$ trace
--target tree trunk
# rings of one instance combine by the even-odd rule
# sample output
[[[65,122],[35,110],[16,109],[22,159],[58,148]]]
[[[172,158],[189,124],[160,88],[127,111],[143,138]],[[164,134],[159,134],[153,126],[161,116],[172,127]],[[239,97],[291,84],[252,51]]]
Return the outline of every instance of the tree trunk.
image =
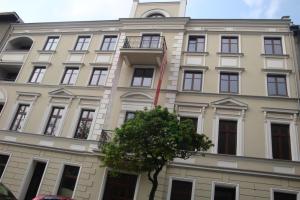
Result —
[[[149,200],[155,200],[154,197],[155,199],[155,195],[158,185],[158,176],[163,167],[162,165],[161,167],[157,168],[154,172],[152,176],[151,175],[151,171],[148,172],[148,178],[152,184],[152,186],[149,197]]]

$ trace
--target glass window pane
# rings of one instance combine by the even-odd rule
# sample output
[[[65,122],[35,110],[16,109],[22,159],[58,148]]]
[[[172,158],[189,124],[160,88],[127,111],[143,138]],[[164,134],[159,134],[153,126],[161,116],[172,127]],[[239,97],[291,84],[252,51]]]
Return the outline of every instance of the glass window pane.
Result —
[[[220,87],[221,92],[228,92],[228,88],[229,90],[228,85],[228,81],[221,80]]]
[[[144,86],[148,87],[151,86],[152,78],[144,78],[143,85]]]
[[[191,90],[192,88],[192,79],[185,79],[184,82],[184,90]]]
[[[231,53],[238,53],[238,44],[232,44],[231,47]]]
[[[268,83],[268,94],[271,95],[276,95],[276,87],[275,83]]]
[[[278,94],[282,96],[286,96],[287,94],[286,88],[286,84],[284,83],[278,83]]]
[[[199,79],[194,79],[193,91],[194,90],[200,91],[201,89],[201,80]]]
[[[238,82],[236,81],[231,81],[230,84],[230,92],[237,93],[238,91]]]
[[[222,44],[222,52],[225,53],[229,53],[229,44]]]
[[[282,49],[281,45],[275,45],[274,48],[274,54],[276,54],[281,55],[282,53]]]
[[[140,77],[134,77],[132,85],[135,86],[141,86],[142,80],[142,78]]]

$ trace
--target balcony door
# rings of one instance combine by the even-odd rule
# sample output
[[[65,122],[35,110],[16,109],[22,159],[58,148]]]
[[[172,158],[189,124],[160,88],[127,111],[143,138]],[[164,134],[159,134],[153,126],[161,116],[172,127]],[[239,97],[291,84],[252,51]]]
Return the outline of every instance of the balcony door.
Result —
[[[159,48],[160,36],[159,34],[145,34],[142,36],[141,43],[140,47],[143,48]]]

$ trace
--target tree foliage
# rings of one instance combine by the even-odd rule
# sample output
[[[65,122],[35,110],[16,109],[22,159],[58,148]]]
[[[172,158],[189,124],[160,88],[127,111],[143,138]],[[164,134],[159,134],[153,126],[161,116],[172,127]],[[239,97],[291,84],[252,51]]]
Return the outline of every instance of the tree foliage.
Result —
[[[158,184],[157,177],[163,167],[175,158],[187,159],[192,155],[199,151],[207,151],[212,145],[211,141],[203,134],[197,134],[194,126],[191,120],[179,121],[176,115],[170,112],[165,108],[157,107],[151,110],[140,111],[136,113],[135,117],[122,125],[122,127],[115,130],[115,134],[113,140],[104,145],[103,148],[104,157],[102,158],[104,165],[108,166],[114,170],[125,170],[140,173],[146,172],[149,180],[152,184],[152,188],[148,199],[154,199],[155,194]]]

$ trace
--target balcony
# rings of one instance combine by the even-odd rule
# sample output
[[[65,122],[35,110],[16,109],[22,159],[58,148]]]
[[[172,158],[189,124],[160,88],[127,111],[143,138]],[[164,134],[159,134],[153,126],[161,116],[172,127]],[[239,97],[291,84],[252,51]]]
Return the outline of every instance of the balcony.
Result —
[[[4,64],[0,63],[0,81],[14,82],[16,79],[18,75],[21,68],[21,65],[14,65]]]
[[[143,36],[127,36],[124,43],[123,47],[120,49],[122,57],[123,57],[125,61],[128,66],[137,65],[152,65],[159,66],[162,60],[164,54],[167,48],[164,36],[152,35],[145,35]]]

